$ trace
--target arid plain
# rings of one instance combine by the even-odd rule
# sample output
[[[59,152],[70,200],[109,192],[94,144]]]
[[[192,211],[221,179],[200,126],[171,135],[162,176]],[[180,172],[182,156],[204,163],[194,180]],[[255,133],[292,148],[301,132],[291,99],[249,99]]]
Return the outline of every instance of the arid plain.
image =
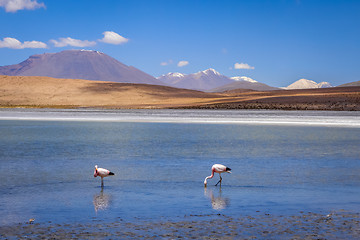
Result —
[[[120,83],[72,79],[62,79],[43,77],[7,76],[1,75],[0,80],[0,107],[58,108],[103,108],[126,109],[155,108],[198,108],[221,109],[273,109],[296,110],[360,110],[360,87],[342,87],[318,89],[294,90],[280,90],[263,92],[241,89],[219,93],[212,93],[155,85]]]

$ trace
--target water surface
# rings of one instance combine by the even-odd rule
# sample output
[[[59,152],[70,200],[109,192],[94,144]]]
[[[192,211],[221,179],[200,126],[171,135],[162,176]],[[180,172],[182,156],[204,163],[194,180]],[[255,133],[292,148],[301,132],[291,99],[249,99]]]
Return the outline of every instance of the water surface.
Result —
[[[27,221],[30,217],[39,222],[87,222],[99,219],[110,221],[117,219],[156,219],[189,215],[221,213],[235,216],[260,212],[290,214],[302,211],[329,212],[343,209],[355,212],[360,212],[360,166],[359,151],[360,141],[359,114],[351,112],[293,112],[271,111],[218,111],[140,110],[129,111],[71,110],[26,110],[12,109],[0,110],[0,225]],[[207,189],[203,185],[204,178],[210,174],[210,168],[213,163],[222,163],[232,168],[232,174],[223,174],[222,188],[213,186],[218,180],[218,174],[210,180]],[[93,178],[93,168],[95,164],[112,170],[116,175],[105,179],[105,188],[100,188],[100,178]]]

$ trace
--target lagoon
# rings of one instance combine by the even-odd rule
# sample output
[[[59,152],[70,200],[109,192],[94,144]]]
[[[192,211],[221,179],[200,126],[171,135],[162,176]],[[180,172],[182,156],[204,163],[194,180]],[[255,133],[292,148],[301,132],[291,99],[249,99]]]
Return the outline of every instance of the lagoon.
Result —
[[[359,151],[360,141],[359,112],[218,111],[170,110],[61,110],[1,109],[0,116],[0,226],[25,222],[34,217],[38,223],[54,222],[59,223],[86,223],[98,220],[109,222],[119,219],[134,221],[139,218],[152,221],[164,218],[171,219],[194,215],[210,216],[219,213],[232,217],[262,213],[290,215],[305,211],[326,214],[338,211],[360,212],[360,159]],[[232,168],[232,174],[223,174],[222,188],[214,186],[218,179],[218,174],[208,182],[208,188],[203,187],[204,178],[211,173],[210,168],[213,163],[222,163]],[[112,170],[117,175],[103,179],[106,187],[100,188],[100,179],[92,177],[95,164]]]

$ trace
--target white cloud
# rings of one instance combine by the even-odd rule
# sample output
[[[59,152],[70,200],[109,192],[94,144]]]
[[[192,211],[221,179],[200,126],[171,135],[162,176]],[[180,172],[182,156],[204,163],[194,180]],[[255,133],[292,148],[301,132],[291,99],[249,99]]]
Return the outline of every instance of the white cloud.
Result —
[[[174,63],[172,62],[174,61],[170,60],[166,62],[161,62],[160,65],[162,66],[166,66]]]
[[[8,48],[15,49],[34,48],[47,48],[47,46],[45,43],[37,41],[26,41],[23,43],[22,43],[18,40],[14,38],[6,37],[7,38],[3,38],[3,40],[0,40],[0,48]]]
[[[0,0],[0,7],[4,7],[6,12],[15,12],[19,10],[27,9],[28,10],[33,10],[39,8],[45,8],[45,7],[44,3],[38,3],[37,0]]]
[[[246,63],[235,63],[234,66],[235,69],[254,69],[256,68],[249,65]]]
[[[119,44],[123,44],[129,41],[129,39],[127,39],[112,31],[106,31],[104,32],[103,33],[104,37],[101,39],[99,41],[110,44],[118,45]]]
[[[59,40],[50,40],[54,45],[56,47],[63,47],[67,46],[80,47],[88,47],[96,45],[96,43],[95,41],[81,40],[75,39],[68,37],[66,38],[59,38]]]
[[[179,61],[177,65],[178,67],[182,67],[187,65],[190,63],[187,61]]]

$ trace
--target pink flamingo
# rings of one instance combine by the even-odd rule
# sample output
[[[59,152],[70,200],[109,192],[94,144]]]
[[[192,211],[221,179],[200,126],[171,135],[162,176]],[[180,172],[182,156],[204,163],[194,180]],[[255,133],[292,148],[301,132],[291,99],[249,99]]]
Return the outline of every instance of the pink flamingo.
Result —
[[[95,165],[94,177],[100,176],[101,178],[101,187],[105,186],[104,185],[103,182],[103,178],[111,175],[115,175],[114,173],[106,169],[102,168],[98,168],[98,167],[99,166]]]
[[[205,188],[207,185],[207,179],[210,179],[214,177],[214,172],[219,173],[220,179],[216,185],[214,186],[217,186],[219,182],[221,187],[222,176],[221,178],[221,173],[228,172],[226,173],[230,173],[231,169],[221,164],[214,164],[211,169],[212,170],[212,174],[211,175],[206,177],[204,181]]]

